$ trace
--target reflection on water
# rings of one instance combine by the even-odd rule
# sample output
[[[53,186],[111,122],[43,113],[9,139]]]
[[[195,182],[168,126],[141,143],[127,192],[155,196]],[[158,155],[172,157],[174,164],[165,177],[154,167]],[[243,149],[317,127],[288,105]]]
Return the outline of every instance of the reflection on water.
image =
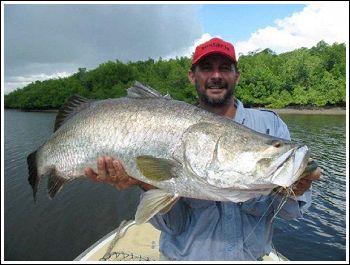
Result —
[[[75,180],[59,192],[53,201],[48,199],[45,180],[39,187],[36,205],[33,200],[31,188],[27,181],[27,173],[26,156],[40,146],[51,134],[56,113],[30,113],[15,111],[5,111],[4,146],[5,151],[4,202],[5,260],[72,260],[93,243],[112,230],[124,219],[132,219],[139,199],[139,192],[137,188],[124,191],[119,191],[105,184],[96,184],[84,179]],[[302,220],[285,221],[281,219],[276,220],[274,243],[277,250],[292,260],[345,260],[345,216],[346,198],[345,194],[346,180],[346,155],[345,151],[346,133],[345,116],[287,115],[281,115],[289,127],[293,140],[306,143],[311,150],[313,158],[317,160],[322,170],[322,179],[313,185],[313,196],[314,202]]]

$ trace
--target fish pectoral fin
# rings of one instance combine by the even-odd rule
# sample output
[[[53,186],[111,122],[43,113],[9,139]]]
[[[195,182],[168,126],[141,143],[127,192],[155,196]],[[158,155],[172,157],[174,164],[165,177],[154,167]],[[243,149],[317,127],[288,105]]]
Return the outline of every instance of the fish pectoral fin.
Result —
[[[50,174],[49,178],[48,179],[48,192],[51,199],[62,189],[62,187],[68,180],[58,175],[57,174],[55,169],[53,169]]]
[[[145,192],[137,208],[135,216],[135,220],[137,224],[141,224],[146,222],[159,212],[165,213],[165,212],[169,211],[179,198],[178,195],[171,194],[159,189],[152,189]]]
[[[145,177],[150,180],[155,181],[163,181],[178,177],[177,174],[181,165],[177,162],[176,161],[162,158],[158,158],[151,156],[143,155],[145,156],[138,156],[136,159],[136,163],[138,168]]]

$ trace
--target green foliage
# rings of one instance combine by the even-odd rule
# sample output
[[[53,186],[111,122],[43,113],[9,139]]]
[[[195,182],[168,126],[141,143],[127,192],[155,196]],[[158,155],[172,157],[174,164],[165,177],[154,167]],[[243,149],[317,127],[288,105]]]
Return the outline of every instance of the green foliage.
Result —
[[[239,84],[236,88],[236,95],[245,105],[275,108],[282,108],[290,105],[313,106],[346,106],[346,49],[345,44],[337,44],[329,45],[323,41],[310,49],[303,48],[277,55],[270,48],[259,52],[251,52],[245,56],[240,56],[238,65],[241,75]],[[158,61],[151,60],[123,63],[119,61],[109,61],[100,65],[95,69],[78,68],[78,72],[69,77],[34,82],[5,96],[5,108],[34,109],[44,109],[59,108],[70,95],[77,94],[93,99],[101,99],[125,96],[128,88],[137,80],[157,89],[163,94],[170,94],[173,98],[193,104],[198,103],[197,95],[194,86],[188,81],[187,74],[191,64],[191,58],[183,57],[164,61],[161,57]]]

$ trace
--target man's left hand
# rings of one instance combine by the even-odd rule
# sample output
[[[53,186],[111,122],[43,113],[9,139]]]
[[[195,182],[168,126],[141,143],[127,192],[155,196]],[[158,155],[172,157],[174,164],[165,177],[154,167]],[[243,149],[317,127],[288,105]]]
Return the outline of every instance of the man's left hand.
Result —
[[[308,173],[303,173],[306,175],[304,176],[292,185],[292,189],[295,196],[299,196],[303,195],[306,190],[310,188],[311,185],[314,180],[319,180],[321,175],[321,170],[318,166],[316,169]]]

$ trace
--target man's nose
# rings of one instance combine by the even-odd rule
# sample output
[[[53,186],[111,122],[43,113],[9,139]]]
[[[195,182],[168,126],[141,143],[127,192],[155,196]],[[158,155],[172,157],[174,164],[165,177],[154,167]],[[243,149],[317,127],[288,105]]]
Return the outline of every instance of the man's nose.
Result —
[[[222,78],[222,76],[221,72],[219,68],[214,68],[212,69],[211,78],[215,78],[216,79]]]

